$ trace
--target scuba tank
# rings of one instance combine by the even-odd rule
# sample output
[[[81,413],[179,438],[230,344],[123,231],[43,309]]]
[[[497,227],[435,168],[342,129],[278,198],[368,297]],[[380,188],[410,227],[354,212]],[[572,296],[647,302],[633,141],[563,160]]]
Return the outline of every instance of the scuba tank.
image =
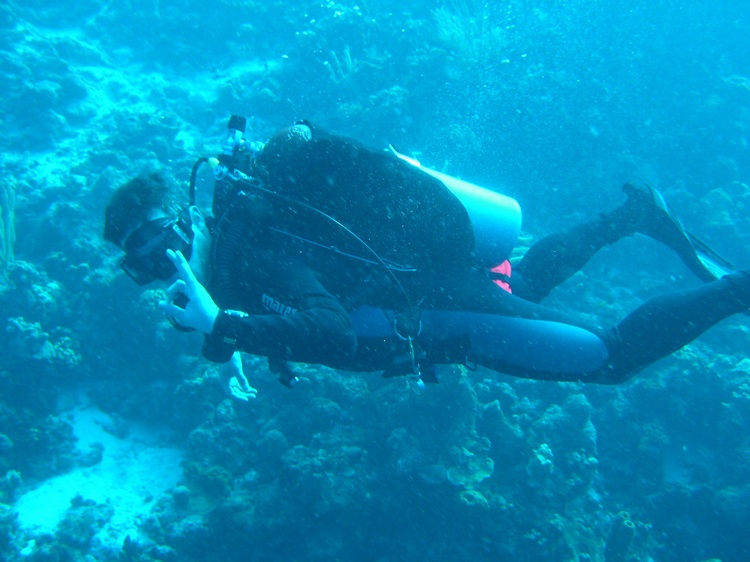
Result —
[[[399,153],[391,144],[389,150],[399,158],[442,182],[459,200],[467,211],[474,231],[475,243],[474,251],[483,266],[490,268],[495,266],[510,256],[519,236],[522,219],[521,209],[517,201],[513,198],[421,165],[419,161]]]

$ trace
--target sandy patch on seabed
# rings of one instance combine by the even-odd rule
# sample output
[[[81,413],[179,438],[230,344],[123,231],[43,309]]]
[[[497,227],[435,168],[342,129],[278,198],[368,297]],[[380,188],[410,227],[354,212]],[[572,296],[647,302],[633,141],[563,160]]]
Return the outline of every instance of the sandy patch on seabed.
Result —
[[[138,524],[150,511],[156,498],[177,485],[182,475],[180,464],[183,458],[181,450],[161,444],[165,441],[164,432],[140,426],[130,426],[128,438],[120,439],[102,429],[113,421],[107,415],[93,406],[85,409],[76,408],[63,415],[73,425],[79,448],[84,453],[89,451],[92,443],[104,445],[102,461],[91,467],[77,468],[69,473],[49,479],[19,498],[12,507],[17,511],[19,526],[32,538],[41,534],[53,533],[69,507],[71,499],[78,495],[99,503],[109,502],[114,509],[114,514],[97,536],[105,544],[120,546],[128,534],[135,540],[139,535]]]

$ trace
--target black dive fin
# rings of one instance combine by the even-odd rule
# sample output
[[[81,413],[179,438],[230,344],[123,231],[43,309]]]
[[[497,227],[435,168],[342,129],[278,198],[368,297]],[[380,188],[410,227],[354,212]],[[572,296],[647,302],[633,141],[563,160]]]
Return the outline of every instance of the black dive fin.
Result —
[[[735,269],[731,262],[722,257],[705,243],[690,233],[685,231],[686,235],[693,247],[696,255],[707,272],[709,272],[714,278],[718,279],[726,275]]]

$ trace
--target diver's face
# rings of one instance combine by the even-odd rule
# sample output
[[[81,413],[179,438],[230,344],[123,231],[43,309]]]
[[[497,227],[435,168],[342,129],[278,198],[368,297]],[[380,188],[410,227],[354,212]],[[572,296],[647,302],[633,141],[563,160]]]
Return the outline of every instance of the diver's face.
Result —
[[[168,249],[182,252],[186,259],[190,258],[194,234],[189,213],[185,209],[177,216],[170,217],[162,211],[157,211],[150,214],[148,220],[134,229],[125,239],[122,246],[126,253],[119,265],[127,275],[139,285],[145,285],[157,280],[169,281],[176,274],[176,270],[166,253]]]

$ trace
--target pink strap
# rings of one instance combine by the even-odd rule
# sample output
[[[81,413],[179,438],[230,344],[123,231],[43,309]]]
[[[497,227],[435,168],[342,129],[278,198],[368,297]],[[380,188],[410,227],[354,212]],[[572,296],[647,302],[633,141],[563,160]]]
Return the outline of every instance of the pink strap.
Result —
[[[489,271],[500,274],[504,276],[509,281],[505,281],[500,279],[493,279],[493,282],[509,293],[513,293],[509,282],[512,275],[512,268],[510,263],[507,259],[500,264],[494,267]]]

